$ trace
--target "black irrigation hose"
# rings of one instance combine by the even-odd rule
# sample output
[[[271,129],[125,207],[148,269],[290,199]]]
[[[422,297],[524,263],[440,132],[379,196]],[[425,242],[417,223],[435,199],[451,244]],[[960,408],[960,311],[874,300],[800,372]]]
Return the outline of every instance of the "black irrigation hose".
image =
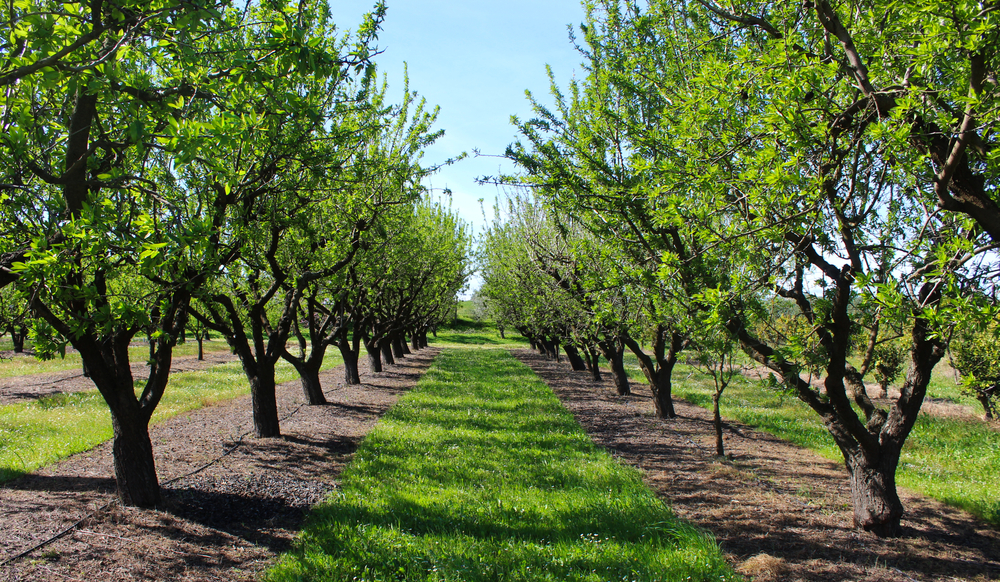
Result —
[[[30,548],[0,562],[0,569],[62,538],[77,528],[84,522],[113,505],[117,500],[113,500],[98,508],[61,531]],[[235,444],[219,456],[198,468],[188,473],[162,483],[161,485],[168,485],[197,474],[219,462],[236,450],[242,445],[244,438],[252,432],[248,430],[237,437]],[[294,410],[279,420],[284,421],[298,413],[305,405],[301,404]]]

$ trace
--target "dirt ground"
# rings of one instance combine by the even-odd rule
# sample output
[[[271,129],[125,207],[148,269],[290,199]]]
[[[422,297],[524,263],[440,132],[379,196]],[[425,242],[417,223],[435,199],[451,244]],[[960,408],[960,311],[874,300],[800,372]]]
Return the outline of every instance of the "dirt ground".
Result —
[[[155,511],[128,510],[113,502],[114,485],[108,444],[0,487],[0,563],[59,533],[67,532],[56,541],[0,567],[0,580],[187,580],[254,580],[291,542],[308,507],[336,488],[338,475],[363,437],[383,412],[422,375],[438,352],[434,348],[415,353],[380,375],[362,370],[362,386],[344,386],[340,367],[323,375],[329,406],[304,407],[297,380],[279,388],[283,438],[252,439],[248,398],[186,414],[153,427],[151,432],[164,496],[163,506]],[[842,466],[743,425],[728,423],[726,445],[733,458],[722,460],[715,458],[710,416],[705,410],[677,401],[678,418],[670,421],[655,420],[649,391],[638,383],[632,396],[618,397],[609,381],[596,386],[586,373],[575,373],[526,349],[514,352],[551,386],[597,442],[617,457],[644,470],[647,482],[683,517],[713,533],[735,566],[756,580],[848,580],[903,581],[1000,580],[1000,533],[963,512],[903,490],[905,537],[886,541],[852,529],[846,472]]]
[[[567,364],[554,363],[525,348],[513,352],[547,382],[598,444],[623,461],[643,469],[648,484],[684,518],[713,533],[734,566],[757,581],[907,581],[1000,580],[1000,532],[964,512],[907,491],[899,491],[906,510],[903,538],[886,541],[853,529],[847,473],[843,466],[783,441],[734,422],[727,423],[725,445],[732,458],[720,461],[715,455],[713,423],[709,411],[676,400],[678,418],[667,421],[654,418],[652,398],[646,385],[635,383],[633,396],[617,396],[610,380],[595,385],[587,372],[572,372]]]
[[[86,391],[95,389],[93,382],[82,374],[82,370],[71,370],[59,372],[34,374],[5,378],[0,378],[0,405],[6,405],[29,401],[43,397],[66,393]],[[204,353],[204,360],[199,361],[196,356],[174,357],[171,363],[171,374],[204,369],[219,364],[234,361],[239,358],[227,351],[218,351]],[[135,382],[148,378],[149,370],[147,364],[141,362],[130,365]],[[7,357],[34,357],[28,355],[8,353]]]
[[[329,406],[305,406],[298,380],[280,386],[278,400],[283,438],[253,439],[249,397],[181,415],[150,429],[164,498],[163,507],[148,511],[125,508],[113,501],[114,485],[109,442],[0,487],[0,581],[42,580],[95,581],[173,580],[196,581],[225,580],[254,580],[292,540],[308,508],[337,487],[338,477],[362,438],[399,395],[413,386],[439,351],[431,347],[410,355],[380,374],[370,374],[362,362],[362,386],[345,386],[341,367],[321,376]],[[58,540],[7,564],[8,559],[61,532],[67,532]]]

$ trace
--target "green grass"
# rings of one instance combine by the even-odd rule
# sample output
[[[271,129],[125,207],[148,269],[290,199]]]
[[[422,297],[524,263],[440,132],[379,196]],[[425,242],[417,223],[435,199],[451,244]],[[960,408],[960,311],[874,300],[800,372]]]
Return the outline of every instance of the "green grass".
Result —
[[[112,437],[110,414],[106,404],[100,394],[96,390],[78,393],[61,394],[31,402],[0,406],[0,484],[79,452],[89,450]],[[152,419],[152,425],[181,413],[235,398],[249,392],[247,380],[238,361],[198,371],[174,374]],[[290,365],[280,361],[275,379],[280,383],[296,379],[297,375]],[[342,364],[339,353],[328,353],[324,365],[324,370]],[[219,430],[230,430],[229,426]]]
[[[475,346],[500,348],[521,347],[528,346],[528,340],[513,330],[508,330],[505,338],[501,338],[498,330],[492,322],[484,321],[476,321],[460,317],[446,327],[438,329],[436,337],[432,334],[428,334],[428,345],[442,347],[456,347]]]
[[[371,432],[342,476],[342,488],[312,513],[296,545],[265,578],[273,582],[309,580],[736,580],[711,537],[680,521],[642,482],[639,472],[619,464],[597,448],[553,394],[531,371],[500,349],[452,350],[444,351],[414,391],[403,397]]]
[[[0,378],[5,378],[36,374],[58,372],[70,370],[82,370],[81,358],[77,352],[71,352],[62,357],[45,361],[37,359],[30,355],[17,355],[5,360],[0,360]],[[187,342],[176,346],[173,353],[173,357],[192,356],[197,355],[197,342],[189,339]],[[144,362],[148,355],[148,347],[143,345],[129,347],[130,358],[134,362]],[[206,353],[225,351],[231,349],[224,340],[204,341],[204,349]]]
[[[901,486],[961,508],[995,525],[1000,525],[1000,484],[995,477],[1000,474],[1000,433],[975,419],[944,418],[921,414],[904,447],[897,473],[897,482]],[[723,415],[763,430],[785,440],[808,448],[831,460],[842,462],[843,458],[835,443],[815,413],[790,393],[762,387],[759,383],[738,379],[724,394],[721,408]],[[674,375],[674,395],[706,408],[711,408],[712,381],[707,376],[690,367],[679,365]]]

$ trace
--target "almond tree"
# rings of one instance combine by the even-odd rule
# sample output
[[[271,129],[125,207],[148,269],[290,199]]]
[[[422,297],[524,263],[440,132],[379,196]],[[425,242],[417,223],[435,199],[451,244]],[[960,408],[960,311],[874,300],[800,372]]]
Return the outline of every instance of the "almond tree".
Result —
[[[309,26],[295,8],[283,4],[249,5],[236,10],[224,3],[202,4],[166,0],[144,3],[105,1],[89,3],[20,2],[3,5],[3,19],[12,23],[0,84],[5,87],[1,160],[7,202],[3,207],[7,239],[0,283],[15,281],[36,315],[77,349],[111,412],[115,471],[119,496],[126,505],[153,506],[160,498],[147,424],[166,387],[173,347],[186,324],[191,298],[240,252],[225,228],[232,210],[252,206],[263,196],[278,166],[267,162],[250,165],[241,180],[215,175],[205,168],[221,166],[204,155],[218,147],[265,133],[311,114],[294,95],[270,95],[264,85],[280,61],[282,79],[293,69],[322,77],[341,74],[341,68],[368,60],[364,46],[342,58],[335,41],[301,44]],[[127,349],[134,335],[152,329],[150,375],[137,396]],[[284,108],[268,108],[283,98]]]

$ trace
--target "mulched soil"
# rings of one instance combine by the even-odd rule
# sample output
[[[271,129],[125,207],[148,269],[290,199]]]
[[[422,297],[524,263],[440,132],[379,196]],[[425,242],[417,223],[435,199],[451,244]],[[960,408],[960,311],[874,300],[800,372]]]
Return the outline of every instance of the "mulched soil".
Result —
[[[344,385],[342,367],[321,376],[329,406],[305,406],[298,380],[280,386],[278,400],[283,438],[253,439],[249,397],[187,413],[150,428],[164,500],[162,507],[152,511],[126,508],[115,502],[110,442],[0,487],[0,563],[69,528],[69,532],[58,540],[0,568],[0,581],[29,580],[98,580],[102,582],[144,580],[254,580],[290,544],[308,508],[337,487],[339,473],[352,456],[362,438],[397,397],[415,384],[439,351],[433,347],[416,352],[379,374],[370,374],[362,362],[362,385]]]
[[[567,363],[557,364],[529,350],[523,348],[512,352],[544,379],[597,443],[622,461],[644,470],[646,483],[673,507],[678,515],[713,533],[732,564],[755,580],[826,581],[832,580],[905,581],[1000,580],[1000,532],[965,512],[905,490],[899,491],[906,511],[903,537],[886,541],[853,528],[847,472],[842,465],[739,423],[727,422],[725,444],[730,459],[715,457],[714,432],[710,411],[675,400],[677,419],[663,420],[654,418],[652,400],[646,385],[635,383],[632,396],[617,396],[610,380],[594,384],[587,372],[571,372]]]
[[[5,378],[0,378],[0,405],[16,404],[65,393],[81,392],[95,389],[93,382],[82,374],[82,370],[71,370],[59,372],[34,374]],[[239,358],[227,351],[206,352],[203,360],[199,361],[196,356],[174,357],[171,363],[171,374],[201,370],[212,366],[237,360]],[[147,379],[149,372],[148,366],[143,363],[132,363],[131,370],[136,382]],[[34,357],[30,355],[19,354],[6,357]]]

